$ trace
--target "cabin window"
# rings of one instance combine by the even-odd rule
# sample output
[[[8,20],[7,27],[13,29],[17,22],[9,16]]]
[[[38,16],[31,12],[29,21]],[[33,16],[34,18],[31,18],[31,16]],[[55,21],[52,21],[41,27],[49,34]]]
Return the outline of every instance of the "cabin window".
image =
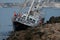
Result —
[[[26,16],[23,16],[22,19],[25,20]]]
[[[31,17],[30,20],[32,20]]]
[[[22,16],[25,18],[27,16]]]
[[[20,18],[18,18],[18,21],[20,21]]]
[[[35,20],[32,20],[32,23],[35,23]]]
[[[36,8],[36,7],[35,6],[35,8]]]
[[[32,18],[30,18],[26,19],[30,22],[32,22]]]
[[[35,20],[31,18],[30,17],[30,22],[35,23]]]
[[[32,23],[35,23],[35,20],[31,18],[28,18],[27,20]]]
[[[28,18],[28,21],[31,22],[32,20],[32,18]]]

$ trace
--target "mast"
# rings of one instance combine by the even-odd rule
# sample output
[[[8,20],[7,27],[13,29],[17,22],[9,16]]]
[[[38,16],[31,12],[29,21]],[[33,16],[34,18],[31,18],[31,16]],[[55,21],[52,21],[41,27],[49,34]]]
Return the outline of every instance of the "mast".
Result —
[[[28,12],[28,13],[25,20],[27,20],[27,18],[29,15],[32,8],[35,1],[36,0],[33,0]]]
[[[33,1],[29,9],[28,14],[29,14],[31,10],[35,0],[33,0]]]

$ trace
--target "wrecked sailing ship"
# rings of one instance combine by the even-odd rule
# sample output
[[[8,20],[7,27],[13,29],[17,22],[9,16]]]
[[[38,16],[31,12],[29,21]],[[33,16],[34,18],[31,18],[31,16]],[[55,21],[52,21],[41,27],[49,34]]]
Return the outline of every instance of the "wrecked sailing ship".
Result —
[[[21,13],[18,14],[14,13],[13,22],[12,20],[13,24],[14,30],[18,31],[19,30],[24,30],[28,28],[29,27],[35,27],[41,23],[42,23],[42,20],[40,19],[44,18],[42,16],[44,13],[39,10],[43,7],[40,7],[41,4],[39,3],[42,1],[38,0],[39,1],[33,0],[30,7],[29,8],[28,12],[23,14]]]
[[[57,2],[50,0],[26,0],[24,1],[28,1],[22,5],[25,7],[23,9],[28,6],[29,6],[29,9],[27,13],[20,13],[18,14],[14,13],[13,21],[11,22],[13,22],[14,30],[23,30],[28,28],[29,27],[35,27],[42,23],[42,19],[45,17],[43,15],[46,13],[42,11],[43,8],[47,7],[51,7],[55,8],[53,7],[60,8],[56,6]],[[60,4],[60,3],[59,2],[59,4]]]

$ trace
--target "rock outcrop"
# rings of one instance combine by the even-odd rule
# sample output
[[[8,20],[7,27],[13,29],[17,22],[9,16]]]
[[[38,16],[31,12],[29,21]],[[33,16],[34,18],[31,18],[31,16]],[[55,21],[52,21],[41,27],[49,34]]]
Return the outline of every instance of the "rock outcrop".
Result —
[[[7,38],[7,40],[60,40],[60,23],[57,23],[53,24],[47,24],[43,25],[33,28],[29,28],[26,30],[16,31],[12,33],[11,33],[10,37]]]

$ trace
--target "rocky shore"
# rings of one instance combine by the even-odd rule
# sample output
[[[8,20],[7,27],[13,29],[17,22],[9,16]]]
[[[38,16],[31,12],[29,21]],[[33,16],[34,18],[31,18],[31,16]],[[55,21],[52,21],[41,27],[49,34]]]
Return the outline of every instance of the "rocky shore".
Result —
[[[12,32],[11,35],[6,39],[9,40],[60,40],[60,23],[52,23],[54,24],[49,24],[41,25],[37,27],[33,28],[29,28],[25,30],[17,31]]]

